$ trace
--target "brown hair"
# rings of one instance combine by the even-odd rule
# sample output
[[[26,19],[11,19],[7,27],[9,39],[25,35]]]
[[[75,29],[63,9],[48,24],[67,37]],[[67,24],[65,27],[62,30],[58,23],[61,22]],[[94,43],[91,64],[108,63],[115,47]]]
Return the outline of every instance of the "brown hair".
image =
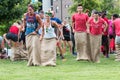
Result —
[[[34,11],[34,8],[32,4],[28,4],[28,7],[31,7]]]
[[[89,10],[89,9],[86,9],[85,13],[91,12]]]
[[[77,7],[80,6],[82,6],[82,4],[78,4]]]

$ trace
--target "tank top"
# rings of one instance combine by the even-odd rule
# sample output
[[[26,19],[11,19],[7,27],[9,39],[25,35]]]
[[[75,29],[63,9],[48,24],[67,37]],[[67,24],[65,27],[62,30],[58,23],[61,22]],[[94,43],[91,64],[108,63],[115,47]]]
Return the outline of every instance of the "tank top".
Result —
[[[14,34],[18,35],[19,30],[17,26],[14,25],[10,27],[9,32]]]
[[[34,16],[29,16],[27,13],[26,18],[26,28],[25,35],[27,35],[35,31],[37,27],[38,23],[36,19],[36,14],[34,12]]]
[[[45,23],[44,26],[44,38],[56,38],[56,35],[54,29],[51,24],[51,22],[49,26],[50,27],[46,27]]]
[[[70,27],[69,25],[65,25],[64,27],[63,25],[63,35],[66,37],[70,37],[70,30],[71,32]]]

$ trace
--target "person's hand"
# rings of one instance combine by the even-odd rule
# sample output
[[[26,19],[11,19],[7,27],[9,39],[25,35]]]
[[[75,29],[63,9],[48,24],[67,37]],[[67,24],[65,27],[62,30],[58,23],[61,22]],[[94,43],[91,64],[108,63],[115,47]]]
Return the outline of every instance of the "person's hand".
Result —
[[[35,31],[31,33],[33,34],[38,34],[35,32]]]
[[[88,33],[90,33],[90,30],[88,29],[85,31]]]
[[[11,47],[11,42],[9,41],[7,41],[8,46]]]
[[[39,39],[41,42],[43,38],[41,35]]]
[[[73,28],[73,33],[75,33],[75,30]]]

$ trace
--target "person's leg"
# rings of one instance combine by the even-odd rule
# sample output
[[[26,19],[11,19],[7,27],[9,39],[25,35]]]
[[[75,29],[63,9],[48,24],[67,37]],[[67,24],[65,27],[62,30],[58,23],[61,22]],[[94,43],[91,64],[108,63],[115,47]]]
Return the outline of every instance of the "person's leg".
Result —
[[[61,58],[62,59],[64,59],[62,46],[60,41],[58,41],[57,46],[59,50]]]
[[[74,34],[71,34],[72,46],[72,53],[73,55],[77,55],[77,53],[75,51],[75,43]]]
[[[8,40],[6,36],[8,35],[6,33],[5,35],[4,33],[3,38],[8,44],[9,46],[10,44],[10,40]]]
[[[71,41],[67,41],[69,48],[71,54],[72,52],[72,42]]]
[[[5,47],[5,40],[4,37],[1,43],[1,48],[4,49]]]
[[[64,40],[63,43],[64,43],[63,47],[64,49],[65,54],[66,52],[66,40]]]
[[[109,56],[109,47],[108,36],[106,35],[104,36],[105,40],[104,45],[105,49],[105,53],[104,54],[107,59]]]

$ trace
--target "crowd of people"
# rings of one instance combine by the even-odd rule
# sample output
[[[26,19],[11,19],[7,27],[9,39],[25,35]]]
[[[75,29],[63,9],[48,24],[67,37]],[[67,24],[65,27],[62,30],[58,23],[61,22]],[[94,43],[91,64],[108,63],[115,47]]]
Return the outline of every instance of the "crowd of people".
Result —
[[[0,37],[0,55],[1,53],[0,57],[4,58],[3,53],[5,53],[4,49],[5,47],[5,43],[7,43],[9,47],[10,47],[12,51],[12,55],[10,57],[11,60],[14,61],[21,59],[25,59],[28,61],[27,66],[56,66],[56,63],[57,55],[60,55],[61,60],[65,62],[66,59],[64,55],[66,52],[67,45],[69,48],[69,52],[72,55],[76,56],[76,60],[79,61],[83,60],[92,62],[96,63],[100,63],[100,54],[103,53],[103,55],[107,58],[109,58],[109,53],[116,53],[116,57],[115,61],[120,61],[120,36],[120,25],[119,20],[120,22],[119,16],[118,14],[114,14],[112,15],[110,20],[105,16],[107,15],[105,11],[99,12],[95,10],[91,11],[91,16],[87,15],[89,14],[89,10],[85,13],[83,12],[83,8],[82,4],[78,4],[77,8],[77,12],[72,15],[71,20],[72,18],[72,22],[71,26],[66,20],[60,20],[59,18],[55,17],[55,13],[56,12],[52,11],[45,12],[42,10],[37,13],[34,11],[34,7],[30,4],[28,6],[28,10],[24,15],[24,16],[21,21],[17,21],[9,28],[9,32],[4,34],[3,37]]]

